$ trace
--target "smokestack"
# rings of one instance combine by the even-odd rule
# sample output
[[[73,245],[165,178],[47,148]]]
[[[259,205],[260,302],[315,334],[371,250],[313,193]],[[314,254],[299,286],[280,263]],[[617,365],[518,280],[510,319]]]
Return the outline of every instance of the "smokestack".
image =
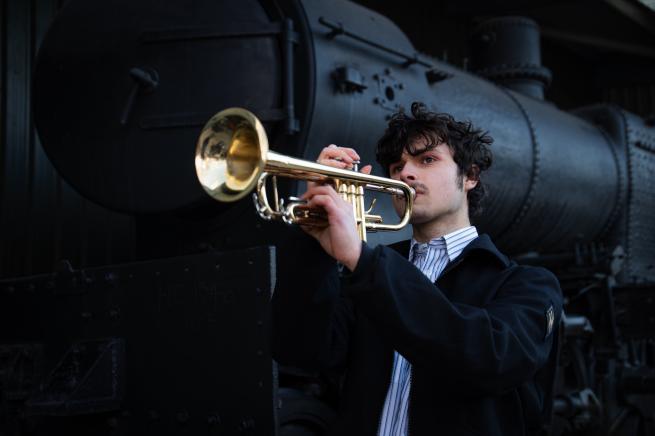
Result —
[[[481,23],[475,30],[471,39],[471,69],[477,74],[505,87],[543,101],[545,87],[550,83],[552,76],[550,70],[541,65],[540,37],[539,28],[536,22],[528,18],[511,16],[491,19]]]

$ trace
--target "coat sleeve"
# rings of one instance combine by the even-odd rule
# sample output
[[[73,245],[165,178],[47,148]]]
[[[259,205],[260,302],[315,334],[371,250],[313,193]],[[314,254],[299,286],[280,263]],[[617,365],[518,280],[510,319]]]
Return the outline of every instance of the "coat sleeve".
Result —
[[[354,313],[351,300],[342,296],[340,290],[340,280],[336,262],[326,254],[314,239],[296,229],[282,246],[278,246],[276,251],[277,269],[276,285],[272,300],[272,350],[274,359],[281,364],[308,369],[342,369],[345,363],[351,326],[354,322]]]
[[[393,250],[380,246],[372,249],[364,244],[361,258],[354,272],[344,284],[344,293],[351,296],[357,308],[373,322],[378,330],[412,365],[430,367],[430,374],[435,374],[441,386],[481,393],[500,393],[533,379],[537,371],[546,364],[556,332],[547,332],[546,311],[553,306],[554,326],[558,326],[562,303],[558,281],[551,273],[542,268],[514,266],[498,286],[490,303],[483,308],[450,302],[442,291],[409,262]]]

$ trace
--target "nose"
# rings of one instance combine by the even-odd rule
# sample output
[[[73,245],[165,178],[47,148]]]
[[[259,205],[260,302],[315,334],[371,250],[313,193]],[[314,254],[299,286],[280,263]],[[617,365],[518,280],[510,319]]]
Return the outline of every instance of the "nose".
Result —
[[[400,180],[407,183],[408,182],[415,181],[416,179],[416,175],[414,166],[410,162],[406,162],[403,166],[401,171],[399,175]]]

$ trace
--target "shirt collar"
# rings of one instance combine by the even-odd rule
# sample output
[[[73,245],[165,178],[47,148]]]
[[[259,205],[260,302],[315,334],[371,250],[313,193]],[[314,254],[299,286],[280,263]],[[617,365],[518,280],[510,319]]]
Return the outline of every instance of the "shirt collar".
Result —
[[[467,226],[454,231],[448,234],[432,239],[426,243],[419,243],[413,238],[411,239],[410,248],[410,255],[416,250],[418,253],[436,249],[445,249],[449,259],[451,261],[458,257],[466,246],[479,235],[475,226]]]

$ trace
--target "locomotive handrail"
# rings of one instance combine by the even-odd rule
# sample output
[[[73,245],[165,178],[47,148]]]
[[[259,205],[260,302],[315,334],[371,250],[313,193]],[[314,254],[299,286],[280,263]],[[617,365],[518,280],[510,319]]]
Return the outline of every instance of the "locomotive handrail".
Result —
[[[333,30],[327,34],[328,39],[332,39],[339,35],[343,35],[386,52],[400,57],[405,60],[403,67],[408,67],[413,64],[417,64],[431,69],[433,65],[419,59],[417,54],[409,55],[385,46],[381,44],[356,34],[348,30],[346,30],[342,23],[333,23],[321,16],[318,21],[321,24]]]

